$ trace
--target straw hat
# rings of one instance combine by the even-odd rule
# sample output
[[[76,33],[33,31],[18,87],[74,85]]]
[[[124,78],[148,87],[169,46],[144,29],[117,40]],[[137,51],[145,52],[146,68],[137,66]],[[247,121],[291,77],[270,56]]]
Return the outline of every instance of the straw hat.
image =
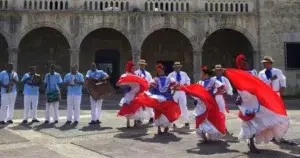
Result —
[[[173,67],[182,67],[182,66],[180,62],[176,61],[176,63],[175,61]]]
[[[265,56],[261,62],[262,63],[272,63],[276,60],[272,60],[274,59],[270,56]]]
[[[141,59],[138,63],[138,64],[143,65],[147,65],[146,61],[143,59]]]

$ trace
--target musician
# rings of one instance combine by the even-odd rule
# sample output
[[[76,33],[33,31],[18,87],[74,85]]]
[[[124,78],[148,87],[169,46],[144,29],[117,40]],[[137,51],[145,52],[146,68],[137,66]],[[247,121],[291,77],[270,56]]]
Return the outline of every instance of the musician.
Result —
[[[108,80],[110,78],[108,74],[105,72],[101,70],[98,70],[95,63],[92,63],[91,68],[92,69],[88,71],[86,75],[86,82],[92,81],[97,82],[104,82]],[[100,124],[99,118],[101,114],[102,105],[103,99],[95,100],[90,95],[91,111],[91,121],[89,124],[93,125],[94,124]]]
[[[269,56],[265,56],[263,60],[261,61],[263,64],[264,68],[263,70],[259,72],[259,79],[263,81],[273,89],[278,95],[282,95],[284,93],[286,86],[286,78],[280,69],[274,68],[273,67],[274,60]]]
[[[29,72],[24,75],[21,81],[23,82],[24,86],[24,92],[23,90],[24,98],[24,118],[22,123],[24,124],[28,123],[28,119],[30,114],[30,108],[32,111],[32,122],[39,122],[39,120],[37,120],[37,109],[39,98],[39,86],[40,86],[42,82],[41,78],[39,74],[36,74],[36,67],[34,66],[30,66],[29,68]]]
[[[68,86],[67,89],[67,112],[68,110],[67,116],[67,120],[66,124],[71,124],[72,122],[73,110],[74,108],[74,123],[77,124],[79,123],[80,109],[81,100],[82,94],[82,86],[84,83],[84,76],[79,72],[78,71],[77,65],[75,65],[71,67],[71,72],[66,75],[64,79],[64,83]]]
[[[46,74],[44,80],[46,91],[47,100],[46,107],[45,120],[45,124],[48,124],[50,120],[50,109],[52,108],[54,113],[53,117],[54,121],[54,123],[58,123],[59,115],[59,102],[61,98],[60,90],[59,86],[63,83],[61,76],[59,73],[55,72],[56,68],[57,67],[53,64],[50,65],[49,73]]]
[[[15,103],[17,94],[17,90],[16,85],[19,80],[17,73],[13,71],[13,65],[12,63],[8,63],[6,66],[6,70],[2,71],[0,74],[1,94],[1,100],[0,119],[0,124],[5,124],[6,119],[7,121],[7,123],[12,124],[13,122],[12,120],[13,116]],[[6,110],[7,108],[7,112]]]
[[[135,71],[135,74],[141,77],[142,77],[147,80],[149,84],[150,84],[150,83],[152,79],[152,75],[147,71],[145,69],[147,65],[146,61],[142,59],[138,62],[139,66],[139,70]],[[152,108],[146,107],[145,109],[148,114],[148,116],[150,117],[149,121],[149,125],[150,124],[154,123],[154,112]]]
[[[190,85],[190,79],[185,71],[181,71],[182,66],[180,62],[174,62],[173,69],[175,70],[169,74],[168,77],[176,79],[176,83],[181,86],[184,85]],[[185,126],[188,127],[189,127],[189,115],[187,105],[187,99],[186,95],[184,91],[175,91],[174,96],[174,101],[178,103],[180,107],[182,116],[183,116],[185,122]],[[176,126],[175,123],[174,126]]]

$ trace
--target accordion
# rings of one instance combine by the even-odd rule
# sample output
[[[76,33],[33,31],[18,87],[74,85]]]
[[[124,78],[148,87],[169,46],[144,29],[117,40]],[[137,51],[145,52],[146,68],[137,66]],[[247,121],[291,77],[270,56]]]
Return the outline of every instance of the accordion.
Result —
[[[50,92],[47,92],[46,96],[47,94],[47,101],[48,103],[57,102],[61,100],[61,96],[59,91],[54,91]]]
[[[98,82],[95,80],[89,80],[85,83],[89,93],[94,100],[99,100],[104,98],[111,95],[116,92],[109,81]]]

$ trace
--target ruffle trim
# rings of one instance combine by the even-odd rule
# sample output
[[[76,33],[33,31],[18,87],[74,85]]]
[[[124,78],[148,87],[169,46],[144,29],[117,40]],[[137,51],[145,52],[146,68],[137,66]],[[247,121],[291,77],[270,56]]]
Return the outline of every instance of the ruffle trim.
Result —
[[[155,126],[168,127],[171,125],[171,124],[165,115],[161,114],[159,118],[155,120]]]
[[[202,139],[202,133],[206,133],[205,134],[207,138],[207,139],[212,140],[219,140],[223,137],[225,136],[217,130],[207,119],[202,123],[200,124],[198,129],[196,129],[196,131],[197,135],[201,137]]]

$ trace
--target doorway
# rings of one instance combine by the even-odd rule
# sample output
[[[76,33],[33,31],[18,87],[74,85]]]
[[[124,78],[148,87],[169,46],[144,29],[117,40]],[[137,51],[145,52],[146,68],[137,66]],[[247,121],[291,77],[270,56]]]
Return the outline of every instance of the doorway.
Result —
[[[111,84],[115,87],[117,81],[120,76],[120,54],[118,50],[110,49],[100,49],[102,50],[98,50],[95,54],[95,62],[97,66],[97,68],[104,71],[111,77],[110,80]]]
[[[157,61],[157,63],[160,63],[164,65],[165,67],[165,74],[168,75],[169,75],[169,73],[173,72],[173,67],[174,61]]]

